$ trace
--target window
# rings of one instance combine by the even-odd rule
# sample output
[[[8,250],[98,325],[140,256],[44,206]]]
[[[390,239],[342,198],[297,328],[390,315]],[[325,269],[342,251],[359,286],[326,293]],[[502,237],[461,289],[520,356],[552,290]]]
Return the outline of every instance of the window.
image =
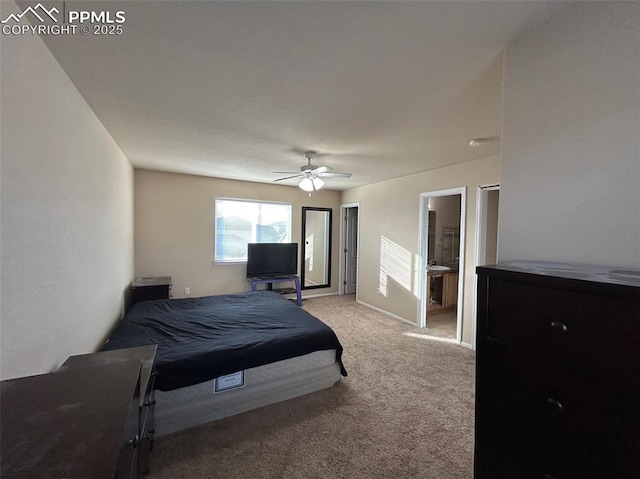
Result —
[[[215,203],[215,263],[228,263],[247,262],[247,243],[286,243],[291,241],[291,217],[292,209],[291,204],[270,202],[262,202],[240,199],[216,198]]]

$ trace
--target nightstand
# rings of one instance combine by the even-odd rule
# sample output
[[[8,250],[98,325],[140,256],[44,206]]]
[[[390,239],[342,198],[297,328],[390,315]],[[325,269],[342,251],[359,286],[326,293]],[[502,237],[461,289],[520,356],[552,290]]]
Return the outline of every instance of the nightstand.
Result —
[[[131,304],[141,301],[150,300],[169,299],[171,294],[172,278],[171,276],[163,276],[161,277],[139,277],[134,280],[131,287]]]

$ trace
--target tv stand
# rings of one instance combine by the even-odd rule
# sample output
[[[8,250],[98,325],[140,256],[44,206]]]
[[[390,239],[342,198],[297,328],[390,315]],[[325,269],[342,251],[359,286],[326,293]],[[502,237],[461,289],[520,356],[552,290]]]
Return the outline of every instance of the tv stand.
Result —
[[[301,289],[300,281],[298,276],[273,276],[275,277],[253,278],[248,278],[251,283],[251,291],[258,291],[258,284],[266,284],[269,291],[273,291],[273,283],[285,282],[289,281],[294,283],[295,287],[290,290],[288,289],[281,291],[281,294],[296,293],[296,303],[298,306],[302,306]]]

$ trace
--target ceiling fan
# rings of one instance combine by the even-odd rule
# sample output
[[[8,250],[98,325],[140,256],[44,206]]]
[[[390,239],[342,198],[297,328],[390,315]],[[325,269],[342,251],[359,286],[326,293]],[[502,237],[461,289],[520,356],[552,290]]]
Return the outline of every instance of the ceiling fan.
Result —
[[[352,173],[344,173],[328,171],[332,168],[325,166],[316,166],[311,163],[312,159],[316,152],[312,151],[304,151],[304,156],[307,160],[307,164],[300,167],[300,172],[275,171],[276,174],[287,174],[292,176],[288,176],[274,180],[276,182],[296,178],[302,178],[298,185],[302,189],[310,193],[319,190],[326,183],[320,178],[326,178],[330,177],[339,178],[350,178]]]

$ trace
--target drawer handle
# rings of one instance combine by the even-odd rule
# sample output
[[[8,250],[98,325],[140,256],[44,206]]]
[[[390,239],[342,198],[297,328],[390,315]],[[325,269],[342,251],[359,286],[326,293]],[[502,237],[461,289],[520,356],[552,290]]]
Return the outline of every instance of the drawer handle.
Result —
[[[562,333],[567,333],[568,329],[568,327],[563,323],[559,321],[554,321],[551,323],[551,327],[556,330]]]
[[[139,436],[136,434],[133,439],[127,441],[127,446],[131,446],[134,448],[136,448],[138,444],[139,440]]]
[[[560,401],[556,399],[551,398],[547,398],[547,406],[556,412],[561,412],[563,411],[564,407]]]

